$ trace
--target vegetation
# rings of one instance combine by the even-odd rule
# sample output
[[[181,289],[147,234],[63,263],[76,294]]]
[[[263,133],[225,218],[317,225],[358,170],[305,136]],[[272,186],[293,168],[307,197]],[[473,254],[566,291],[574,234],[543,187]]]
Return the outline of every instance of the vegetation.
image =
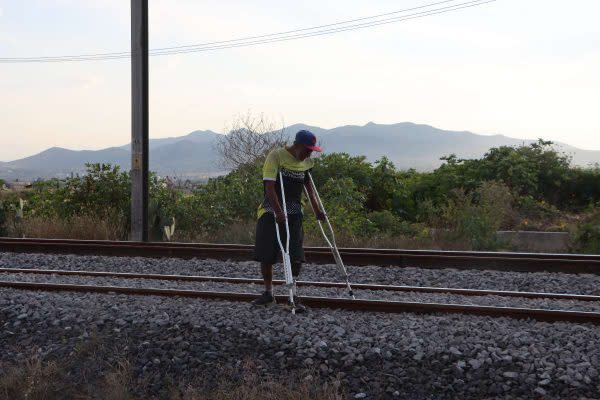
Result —
[[[0,363],[2,370],[0,377],[0,398],[16,400],[89,399],[116,400],[128,400],[158,398],[164,399],[207,400],[257,400],[261,399],[296,400],[322,399],[327,400],[339,400],[346,397],[338,379],[327,380],[320,378],[314,371],[305,369],[281,374],[276,377],[258,373],[255,366],[251,360],[247,360],[235,371],[230,367],[215,364],[212,369],[220,372],[220,380],[211,380],[207,376],[215,374],[208,374],[200,368],[196,371],[198,379],[190,381],[166,374],[153,374],[152,378],[136,374],[131,363],[114,349],[109,349],[104,343],[98,344],[83,343],[71,353],[69,357],[57,360],[44,360],[36,353],[25,359],[11,363]],[[157,389],[156,381],[162,383],[161,387]]]
[[[431,172],[418,172],[414,170],[399,170],[385,157],[371,163],[361,156],[333,153],[316,158],[313,176],[342,245],[387,245],[391,243],[404,247],[453,248],[491,250],[508,246],[497,241],[495,231],[503,229],[572,231],[575,251],[600,252],[600,168],[578,168],[570,166],[569,158],[557,152],[550,142],[541,140],[528,146],[491,148],[481,159],[462,160],[452,155],[443,158],[443,165]],[[94,238],[125,239],[129,228],[130,200],[130,179],[128,173],[106,164],[89,164],[87,175],[65,179],[36,182],[31,190],[20,194],[0,194],[0,234],[18,236],[87,236],[75,226],[85,224],[101,231]],[[273,141],[254,135],[249,139],[260,137],[261,150],[241,162],[237,152],[233,152],[236,168],[226,175],[213,179],[190,190],[178,190],[154,174],[150,181],[150,218],[153,239],[252,242],[256,209],[262,198],[261,170],[266,148],[280,142],[280,136],[272,136]],[[309,216],[305,223],[307,243],[320,243],[315,219]],[[56,231],[43,230],[44,221],[51,221]]]

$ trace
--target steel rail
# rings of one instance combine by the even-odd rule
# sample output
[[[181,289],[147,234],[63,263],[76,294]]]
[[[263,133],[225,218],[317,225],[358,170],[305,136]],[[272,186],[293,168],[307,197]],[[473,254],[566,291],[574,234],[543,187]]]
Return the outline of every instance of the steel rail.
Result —
[[[400,249],[378,248],[339,248],[346,253],[369,253],[392,254],[439,255],[468,256],[480,257],[487,256],[500,256],[504,258],[535,258],[560,259],[596,261],[600,260],[600,255],[560,253],[504,252],[482,251],[431,250]],[[42,244],[51,243],[84,244],[121,245],[135,245],[159,247],[167,246],[172,247],[226,248],[229,249],[235,249],[252,250],[255,246],[243,244],[188,242],[150,242],[128,241],[98,240],[70,239],[21,238],[0,237],[0,243],[38,243]],[[308,251],[327,251],[328,247],[308,246],[304,248]]]
[[[600,313],[592,312],[520,308],[464,305],[456,304],[409,302],[372,300],[357,300],[337,298],[311,297],[302,297],[303,303],[310,307],[340,309],[355,311],[394,313],[410,312],[415,313],[447,313],[497,317],[507,317],[521,319],[529,319],[553,322],[566,321],[571,322],[600,324]],[[217,300],[248,302],[258,297],[258,294],[168,289],[81,285],[0,281],[0,287],[28,290],[88,292],[134,295],[176,296]],[[275,296],[280,303],[286,300],[286,296]]]
[[[352,283],[353,287],[359,290],[390,291],[397,292],[441,293],[468,296],[490,296],[532,298],[542,298],[560,300],[595,301],[600,301],[600,296],[562,293],[529,292],[455,288],[439,287],[425,287],[417,286]],[[104,271],[83,271],[55,270],[24,268],[0,268],[0,273],[15,273],[49,275],[72,276],[107,277],[126,279],[140,279],[195,282],[214,282],[236,284],[262,284],[264,280],[258,279],[215,276],[181,275],[114,272]],[[297,286],[307,286],[331,288],[346,288],[346,283],[319,281],[297,281]],[[284,280],[273,280],[273,284],[278,285],[286,284]]]
[[[522,253],[464,252],[417,250],[361,249],[340,249],[340,253],[347,263],[355,265],[364,265],[409,266],[425,268],[489,269],[507,271],[532,272],[543,271],[547,272],[586,273],[600,274],[600,256],[584,255]],[[166,257],[190,258],[194,257],[230,260],[250,260],[253,256],[253,246],[229,244],[204,244],[149,242],[123,242],[72,240],[18,239],[0,238],[0,251],[88,254],[119,256]],[[334,259],[327,248],[309,247],[305,249],[307,261],[318,263],[332,263]]]

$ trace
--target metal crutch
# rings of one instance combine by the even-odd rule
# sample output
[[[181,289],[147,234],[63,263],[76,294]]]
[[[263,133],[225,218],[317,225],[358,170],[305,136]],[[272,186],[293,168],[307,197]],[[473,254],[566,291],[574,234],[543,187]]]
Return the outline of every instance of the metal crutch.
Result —
[[[286,244],[285,249],[282,243],[279,230],[279,226],[275,218],[275,227],[277,239],[282,254],[284,275],[286,284],[285,285],[289,290],[289,300],[293,314],[295,314],[295,306],[294,297],[296,294],[296,284],[292,274],[290,254],[289,253],[289,246],[290,236],[286,204],[282,174],[279,170],[279,176],[283,206],[283,210],[285,217],[286,239]]]
[[[349,281],[349,277],[335,241],[335,234],[324,207],[311,175],[309,171],[307,171],[309,182],[316,196],[318,203],[318,205],[324,214],[327,225],[331,234],[331,240],[326,234],[322,225],[321,221],[317,219],[318,225],[326,242],[332,253],[336,264],[345,279],[349,295],[352,299],[356,299]],[[304,189],[312,208],[315,211],[306,187]]]

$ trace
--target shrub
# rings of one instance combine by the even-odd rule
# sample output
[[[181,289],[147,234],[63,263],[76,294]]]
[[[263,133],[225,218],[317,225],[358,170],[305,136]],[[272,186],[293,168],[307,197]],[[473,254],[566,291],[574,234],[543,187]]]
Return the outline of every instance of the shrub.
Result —
[[[590,216],[576,226],[572,236],[573,242],[573,247],[575,251],[583,253],[600,254],[600,209],[596,209]]]
[[[458,240],[468,240],[473,250],[492,250],[497,248],[500,244],[497,239],[496,233],[512,210],[512,194],[506,185],[490,181],[484,183],[475,192],[468,194],[463,190],[455,190],[449,204],[443,210],[442,219]]]
[[[519,217],[515,223],[518,229],[523,230],[543,230],[543,226],[552,226],[554,221],[560,218],[562,214],[554,205],[550,204],[543,200],[539,201],[530,196],[517,197],[516,206]]]
[[[76,215],[92,215],[101,218],[109,214],[113,214],[123,216],[125,221],[129,222],[130,208],[130,190],[131,182],[129,174],[120,171],[120,167],[107,164],[86,164],[87,174],[81,177],[69,178],[62,184],[57,181],[52,181],[38,184],[34,189],[34,193],[27,211],[37,216],[66,218]]]
[[[359,191],[357,186],[351,178],[346,177],[338,179],[329,178],[325,183],[320,191],[321,197],[330,220],[337,232],[350,236],[360,235],[363,231],[366,224],[366,220],[363,208],[365,200],[365,195]],[[316,223],[314,218],[309,218],[308,229],[316,229]],[[310,209],[310,204],[306,208]]]

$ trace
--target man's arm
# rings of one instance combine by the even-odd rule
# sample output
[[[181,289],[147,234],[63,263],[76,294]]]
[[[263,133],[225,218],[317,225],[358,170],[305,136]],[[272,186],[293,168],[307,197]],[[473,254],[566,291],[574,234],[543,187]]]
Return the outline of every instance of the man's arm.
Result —
[[[313,187],[310,183],[311,182],[305,180],[304,185],[307,191],[308,196],[317,219],[323,221],[325,220],[325,215],[324,210],[322,210],[317,199],[316,194]]]
[[[275,187],[276,181],[272,180],[264,180],[265,190],[266,196],[269,203],[275,214],[275,218],[277,223],[281,224],[285,223],[285,216],[276,193]]]

